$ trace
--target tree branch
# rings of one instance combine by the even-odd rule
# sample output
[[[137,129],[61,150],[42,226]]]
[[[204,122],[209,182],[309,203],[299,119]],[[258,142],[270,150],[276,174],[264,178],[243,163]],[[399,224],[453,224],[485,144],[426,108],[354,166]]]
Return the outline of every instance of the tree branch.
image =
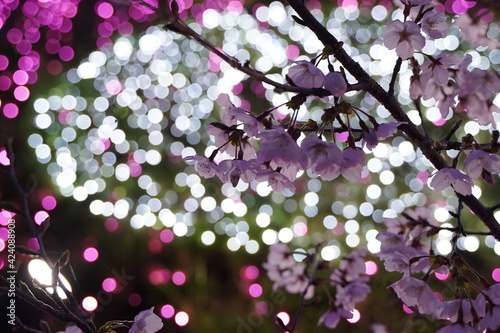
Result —
[[[449,167],[445,159],[434,147],[434,141],[420,132],[407,116],[395,97],[389,94],[356,62],[346,53],[344,49],[338,47],[339,41],[314,17],[301,0],[287,0],[288,4],[295,10],[300,17],[315,34],[324,45],[332,47],[336,52],[333,54],[349,73],[355,77],[358,81],[366,84],[366,90],[382,104],[391,114],[398,121],[406,123],[399,126],[401,130],[406,133],[416,146],[420,148],[422,152],[426,157],[434,166],[437,170]],[[482,204],[478,199],[471,195],[463,196],[457,193],[459,197],[488,228],[496,239],[500,241],[500,225],[493,215],[493,211]]]

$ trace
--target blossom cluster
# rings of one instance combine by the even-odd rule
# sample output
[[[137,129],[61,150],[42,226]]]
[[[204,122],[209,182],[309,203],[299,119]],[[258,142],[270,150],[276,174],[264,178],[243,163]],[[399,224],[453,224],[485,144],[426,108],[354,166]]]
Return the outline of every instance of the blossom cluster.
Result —
[[[98,331],[101,332],[114,332],[113,329],[124,327],[130,327],[128,333],[154,333],[160,330],[163,326],[161,318],[153,312],[154,307],[150,308],[150,309],[142,311],[136,315],[133,322],[122,321],[118,320],[109,322]],[[71,325],[66,327],[65,331],[60,331],[57,333],[82,333],[82,330],[76,326]]]
[[[437,171],[434,175],[430,183],[431,187],[438,191],[440,191],[450,186],[458,193],[464,195],[468,195],[472,194],[473,182],[474,179],[482,178],[486,182],[490,184],[494,183],[493,174],[497,174],[500,173],[500,157],[496,155],[480,150],[476,150],[469,153],[465,159],[463,164],[466,174],[454,168],[444,168]]]
[[[199,155],[187,157],[185,161],[193,161],[195,168],[200,175],[206,178],[218,177],[221,181],[236,186],[241,179],[244,183],[259,182],[267,182],[274,192],[282,192],[285,188],[293,192],[295,188],[293,183],[299,171],[309,169],[323,180],[330,181],[342,175],[349,181],[357,182],[361,180],[366,160],[364,150],[355,142],[350,126],[343,131],[349,135],[349,145],[343,149],[337,134],[332,135],[335,141],[328,141],[322,133],[326,126],[334,127],[334,121],[342,114],[350,113],[355,109],[348,103],[342,102],[331,108],[325,109],[324,122],[320,125],[311,122],[302,126],[302,130],[309,126],[316,131],[306,136],[304,131],[288,124],[281,122],[276,110],[267,111],[257,116],[239,107],[233,105],[226,94],[221,94],[217,101],[222,108],[221,113],[221,122],[209,124],[206,131],[212,136],[217,149],[208,157]],[[393,135],[401,123],[397,122],[378,124],[373,117],[367,116],[373,127],[369,127],[359,116],[360,130],[361,135],[359,139],[367,149],[373,149],[382,140]],[[310,73],[308,68],[302,68],[302,72]],[[258,151],[254,143],[259,142]],[[309,85],[308,81],[299,83]],[[299,64],[291,68],[303,66]]]
[[[500,326],[500,283],[490,284],[482,277],[476,276],[472,279],[463,273],[469,268],[460,255],[454,251],[447,257],[437,255],[433,255],[429,240],[429,236],[435,235],[440,229],[437,223],[432,217],[427,209],[421,207],[417,209],[406,211],[402,217],[386,219],[384,222],[389,231],[378,233],[377,238],[381,243],[381,249],[378,255],[384,262],[386,271],[403,273],[403,277],[390,286],[405,305],[423,314],[433,315],[437,319],[447,320],[452,323],[438,330],[439,333],[452,332],[481,332],[487,330],[497,330]],[[444,300],[441,294],[433,291],[430,285],[431,272],[448,275],[453,279],[456,287],[455,298],[448,300]],[[476,280],[483,282],[480,286],[475,285]]]
[[[341,318],[352,318],[352,312],[356,303],[364,301],[370,291],[364,258],[367,253],[364,249],[352,252],[342,259],[338,267],[334,268],[326,279],[319,277],[315,274],[318,269],[327,270],[329,266],[324,262],[316,262],[315,253],[303,254],[305,258],[302,262],[298,262],[294,259],[293,254],[286,244],[280,243],[270,246],[267,262],[263,264],[270,280],[274,282],[273,289],[284,287],[289,293],[301,293],[306,298],[311,298],[314,294],[314,286],[323,283],[335,288],[335,294],[329,301],[329,309],[319,318],[318,325],[323,325],[329,328],[335,328]]]

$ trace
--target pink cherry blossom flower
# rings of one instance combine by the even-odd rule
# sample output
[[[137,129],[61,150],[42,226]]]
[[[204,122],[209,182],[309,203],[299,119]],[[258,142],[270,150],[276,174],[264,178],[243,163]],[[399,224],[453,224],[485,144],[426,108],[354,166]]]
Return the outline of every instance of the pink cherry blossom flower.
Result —
[[[341,173],[346,179],[354,182],[358,182],[361,178],[361,173],[365,164],[365,154],[361,148],[354,148],[348,147],[343,151],[342,156],[343,157],[342,162]]]
[[[481,333],[478,330],[470,326],[464,324],[458,323],[450,325],[446,326],[445,326],[437,331],[435,332],[438,333]]]
[[[458,193],[464,195],[468,195],[472,194],[472,190],[473,182],[471,178],[467,175],[454,168],[443,168],[435,173],[429,185],[436,191],[441,191],[450,186]]]
[[[387,122],[389,123],[384,123],[379,125],[376,129],[378,140],[383,140],[387,138],[392,137],[396,132],[397,134],[398,127],[399,125],[406,124],[406,122]]]
[[[347,89],[347,84],[344,77],[341,72],[340,72],[332,71],[334,72],[329,72],[326,76],[324,82],[324,88],[329,91],[332,95],[336,97],[340,97],[344,95],[346,93]]]
[[[438,299],[429,286],[422,280],[411,277],[405,277],[390,286],[393,288],[399,298],[408,306],[417,306],[419,313],[424,314],[433,314],[439,302]]]
[[[229,95],[225,94],[220,94],[217,98],[216,103],[223,108],[220,110],[221,122],[226,125],[231,126],[236,125],[236,118],[231,112],[231,110],[235,109],[236,107],[230,100]]]
[[[215,176],[219,171],[219,167],[212,161],[208,158],[204,156],[198,155],[194,155],[196,156],[189,156],[183,159],[188,162],[190,161],[194,161],[195,170],[203,177],[206,178],[211,178]]]
[[[244,127],[244,131],[250,136],[256,136],[259,132],[264,130],[264,126],[257,118],[241,108],[234,108],[229,111],[237,120],[243,123]]]
[[[243,160],[225,160],[220,162],[218,166],[218,175],[220,179],[223,183],[231,183],[235,187],[237,186],[240,179],[244,182],[249,183],[256,179],[256,174],[260,168],[260,164],[254,159],[253,159],[249,161]]]
[[[306,169],[308,160],[306,155],[287,131],[280,127],[269,130],[266,130],[259,133],[257,137],[260,138],[260,150],[257,154],[257,158],[260,163],[270,162],[270,161],[274,162],[277,167],[285,167],[291,165],[299,167],[302,169]]]
[[[290,67],[288,71],[288,76],[296,86],[304,88],[318,88],[322,87],[325,79],[325,76],[322,71],[315,66],[309,61],[302,60],[295,62],[294,66]]]
[[[336,288],[336,300],[335,305],[340,306],[345,309],[353,309],[356,303],[364,301],[366,297],[371,291],[370,287],[365,283],[367,279],[358,279],[351,282],[344,286],[338,285]]]
[[[426,60],[422,66],[421,81],[423,82],[427,82],[431,79],[433,79],[435,84],[442,87],[447,85],[450,78],[450,71],[447,69],[460,63],[460,58],[455,54],[441,54],[429,60]]]
[[[268,277],[274,282],[273,287],[274,291],[283,286],[289,293],[302,293],[307,289],[306,298],[312,297],[314,293],[314,288],[310,284],[309,278],[306,273],[304,264],[295,261],[290,250],[286,244],[280,243],[270,245],[267,260],[262,266],[267,270]]]
[[[402,22],[399,20],[395,20],[388,24],[387,28],[387,32],[384,38],[384,45],[389,49],[395,49],[398,56],[405,60],[413,56],[415,50],[421,50],[425,45],[425,38],[421,35],[419,26],[415,23],[410,21]]]
[[[342,157],[342,152],[334,142],[327,142],[322,140],[316,135],[310,135],[302,141],[301,146],[302,149],[308,157],[308,166],[314,174],[320,175],[321,179],[327,181],[335,179],[340,173]]]
[[[468,154],[464,162],[464,168],[469,176],[473,179],[477,179],[486,173],[488,174],[485,178],[485,180],[489,180],[493,182],[492,174],[500,173],[500,158],[498,155],[490,154],[484,151],[480,150],[475,150]]]
[[[362,130],[362,134],[363,140],[362,138],[362,143],[367,149],[371,150],[375,148],[378,144],[378,139],[377,132],[372,128],[366,127],[368,126],[363,126]]]
[[[447,36],[450,30],[449,26],[446,22],[446,16],[442,13],[434,11],[430,11],[423,15],[422,22],[422,30],[431,37],[436,39],[441,38]]]
[[[356,280],[365,275],[366,270],[365,261],[366,249],[361,249],[356,251],[352,252],[344,257],[339,266],[338,269],[333,272],[331,276],[331,280],[338,283],[348,282]]]
[[[396,271],[397,272],[404,273],[408,271],[410,267],[410,259],[405,255],[399,252],[394,252],[390,253],[383,253],[379,254],[380,259],[384,261],[384,266],[387,271],[392,272]]]
[[[153,313],[154,307],[152,307],[149,309],[141,312],[135,316],[133,324],[128,333],[153,333],[158,331],[164,326],[160,317]]]
[[[486,314],[479,322],[478,328],[479,327],[482,331],[486,331],[496,332],[496,330],[500,328],[500,306],[496,306],[486,313]]]
[[[349,319],[353,317],[353,314],[349,311],[342,309],[330,309],[325,313],[321,316],[318,322],[318,325],[324,325],[328,328],[333,329],[337,326],[340,319],[342,317]]]
[[[289,191],[294,192],[295,190],[295,186],[291,180],[281,173],[272,170],[266,169],[261,169],[256,175],[256,180],[260,182],[267,181],[269,186],[271,187],[274,192],[280,193],[284,191],[284,189],[288,189]]]
[[[488,31],[488,24],[483,24],[478,20],[473,20],[470,15],[459,15],[455,20],[453,24],[459,27],[465,40],[470,43],[472,48],[476,48],[483,45],[488,47],[490,50],[494,50],[500,47],[500,41],[496,39],[489,38],[487,33]]]
[[[435,312],[436,319],[447,319],[454,323],[458,321],[459,317],[459,313],[461,310],[461,321],[464,323],[474,323],[474,316],[484,316],[485,311],[484,307],[485,303],[478,302],[474,300],[462,299],[464,300],[454,299],[452,300],[443,302],[438,305]],[[474,315],[471,307],[471,303],[474,308]]]

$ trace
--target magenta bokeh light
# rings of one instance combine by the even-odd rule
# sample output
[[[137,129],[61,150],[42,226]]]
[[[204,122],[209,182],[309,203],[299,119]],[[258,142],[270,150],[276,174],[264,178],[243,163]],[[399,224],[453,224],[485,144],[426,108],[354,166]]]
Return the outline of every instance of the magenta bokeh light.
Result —
[[[13,75],[13,81],[18,85],[24,85],[28,82],[29,76],[26,71],[22,70],[17,70]]]
[[[102,288],[107,292],[112,292],[116,289],[117,285],[117,283],[115,279],[113,278],[106,278],[102,283]]]
[[[105,221],[105,227],[107,231],[112,232],[117,230],[119,225],[117,219],[113,218],[107,218]]]
[[[256,298],[261,296],[263,292],[263,289],[261,285],[257,284],[253,284],[248,288],[248,292],[250,296]]]
[[[493,270],[492,275],[493,280],[497,282],[500,282],[500,268],[497,268]]]
[[[7,57],[3,55],[0,55],[0,69],[1,71],[5,70],[8,66],[9,65],[9,61]]]
[[[45,211],[42,210],[35,213],[34,218],[35,223],[37,223],[39,225],[43,223],[49,216],[49,214]]]
[[[165,229],[160,232],[160,240],[164,243],[170,243],[174,238],[174,233],[169,229]]]
[[[252,281],[256,279],[259,275],[259,269],[255,266],[246,266],[241,269],[241,275],[242,279],[249,281]]]
[[[167,304],[162,307],[160,312],[161,312],[162,317],[167,318],[165,319],[171,318],[174,316],[175,312],[175,310],[173,306],[169,304]]]
[[[105,19],[109,18],[113,16],[114,10],[112,5],[106,2],[102,2],[98,4],[96,8],[96,13],[101,17]]]
[[[29,98],[30,94],[30,93],[29,89],[25,86],[19,86],[14,89],[14,97],[19,101],[25,101]]]
[[[366,261],[365,264],[365,273],[368,275],[375,275],[378,271],[378,267],[376,263],[372,261]]]
[[[8,239],[9,233],[8,229],[4,227],[0,228],[0,239],[6,241]]]
[[[47,210],[52,210],[56,207],[57,203],[57,200],[52,196],[45,196],[42,200],[42,207]]]
[[[83,253],[83,256],[85,260],[89,262],[93,262],[97,260],[99,256],[99,254],[98,250],[92,247],[88,247],[90,248],[85,249]]]
[[[6,166],[10,165],[10,161],[7,155],[7,152],[5,148],[0,148],[0,164]],[[4,212],[2,209],[2,213],[0,215],[0,219],[1,221],[1,217],[4,216],[3,213]]]
[[[4,106],[3,110],[3,114],[8,118],[12,118],[10,119],[17,117],[17,116],[19,113],[19,109],[17,105],[12,103],[8,103]]]
[[[183,272],[179,271],[177,271],[173,273],[172,278],[172,282],[176,285],[183,285],[186,281],[186,276]]]

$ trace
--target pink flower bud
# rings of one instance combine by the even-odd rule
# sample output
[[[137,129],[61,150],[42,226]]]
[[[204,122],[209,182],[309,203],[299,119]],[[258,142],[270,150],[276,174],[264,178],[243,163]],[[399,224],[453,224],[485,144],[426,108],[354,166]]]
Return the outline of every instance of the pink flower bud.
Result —
[[[341,72],[331,72],[326,75],[324,83],[325,90],[326,89],[331,92],[333,96],[338,97],[340,97],[346,93],[347,89],[347,84]]]

